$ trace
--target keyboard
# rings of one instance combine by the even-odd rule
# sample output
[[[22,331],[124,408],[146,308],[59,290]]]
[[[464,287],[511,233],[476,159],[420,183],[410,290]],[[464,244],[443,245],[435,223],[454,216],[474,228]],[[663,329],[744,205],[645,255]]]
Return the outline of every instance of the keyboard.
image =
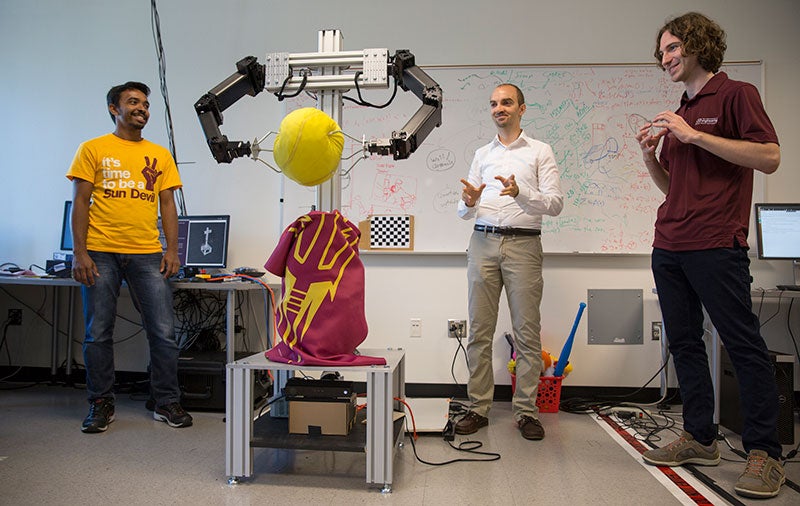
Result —
[[[800,291],[800,285],[777,285],[777,289],[781,290],[794,291]]]

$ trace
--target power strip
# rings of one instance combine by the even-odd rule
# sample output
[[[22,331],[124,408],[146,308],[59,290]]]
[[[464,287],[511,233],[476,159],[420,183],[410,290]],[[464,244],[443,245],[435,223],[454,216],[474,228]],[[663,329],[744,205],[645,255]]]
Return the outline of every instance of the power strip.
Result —
[[[600,411],[600,414],[608,415],[613,414],[622,419],[627,419],[632,418],[639,419],[643,419],[649,416],[649,412],[640,408],[634,407],[617,406],[617,407],[606,408]]]
[[[442,433],[445,441],[454,441],[455,437],[455,425],[452,419],[448,419],[445,427]]]

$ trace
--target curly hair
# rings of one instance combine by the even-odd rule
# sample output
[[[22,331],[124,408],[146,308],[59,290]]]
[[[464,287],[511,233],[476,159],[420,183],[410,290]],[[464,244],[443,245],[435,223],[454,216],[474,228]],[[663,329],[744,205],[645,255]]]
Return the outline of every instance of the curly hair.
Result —
[[[724,55],[727,48],[725,32],[717,23],[704,15],[696,12],[690,12],[667,21],[657,34],[654,54],[658,67],[664,70],[662,63],[662,54],[660,48],[661,36],[667,31],[681,41],[682,45],[681,51],[683,55],[695,55],[701,67],[707,71],[714,73],[718,71],[723,61]]]

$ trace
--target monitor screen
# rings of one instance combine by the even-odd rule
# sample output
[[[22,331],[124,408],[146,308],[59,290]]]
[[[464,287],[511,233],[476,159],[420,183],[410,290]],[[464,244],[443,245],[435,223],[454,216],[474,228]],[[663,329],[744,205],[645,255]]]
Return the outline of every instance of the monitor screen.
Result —
[[[179,218],[179,229],[181,220],[186,224],[186,246],[185,267],[217,267],[222,268],[226,267],[229,231],[229,222],[230,218],[227,214],[219,216],[203,216],[183,217]]]
[[[230,215],[205,215],[201,216],[178,216],[178,254],[182,266],[197,268],[226,268],[227,261]],[[166,248],[166,242],[161,225],[161,221],[159,218],[160,239],[164,248]]]
[[[73,251],[73,244],[71,226],[71,219],[72,201],[65,201],[62,222],[60,246],[60,249],[66,251]]]
[[[800,203],[794,204],[768,204],[755,204],[755,218],[758,248],[758,257],[762,259],[800,259]]]

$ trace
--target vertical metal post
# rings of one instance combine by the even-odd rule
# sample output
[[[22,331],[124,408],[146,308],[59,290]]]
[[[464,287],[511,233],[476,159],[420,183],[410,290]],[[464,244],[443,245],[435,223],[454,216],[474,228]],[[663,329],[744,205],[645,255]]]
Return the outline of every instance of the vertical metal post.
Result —
[[[253,471],[253,449],[250,444],[253,430],[253,386],[254,380],[253,369],[233,365],[229,363],[226,367],[226,451],[225,469],[229,484],[237,483],[240,478],[252,476]]]
[[[67,384],[72,385],[72,358],[74,315],[74,296],[76,289],[69,285],[66,289],[68,290],[68,318],[67,337],[66,360],[66,364],[65,371]]]
[[[59,354],[58,345],[58,327],[60,303],[60,287],[56,284],[53,288],[52,328],[51,339],[51,380],[54,382],[58,372],[58,358]]]
[[[226,364],[235,361],[235,309],[235,289],[232,288],[227,291],[226,298]]]
[[[340,162],[333,177],[317,187],[317,194],[316,209],[322,211],[330,211],[341,208],[341,187]],[[331,117],[341,128],[342,122],[342,90],[326,90],[317,92],[317,107]],[[322,53],[339,52],[343,50],[343,39],[340,30],[320,30],[318,41],[318,51]],[[341,67],[323,68],[323,75],[341,75]]]
[[[394,378],[389,366],[375,366],[374,370],[367,373],[367,439],[366,444],[367,466],[367,484],[373,484],[382,485],[382,492],[387,493],[391,492],[393,469],[393,457],[394,441],[393,418],[392,408],[394,403],[392,388],[394,384]]]

